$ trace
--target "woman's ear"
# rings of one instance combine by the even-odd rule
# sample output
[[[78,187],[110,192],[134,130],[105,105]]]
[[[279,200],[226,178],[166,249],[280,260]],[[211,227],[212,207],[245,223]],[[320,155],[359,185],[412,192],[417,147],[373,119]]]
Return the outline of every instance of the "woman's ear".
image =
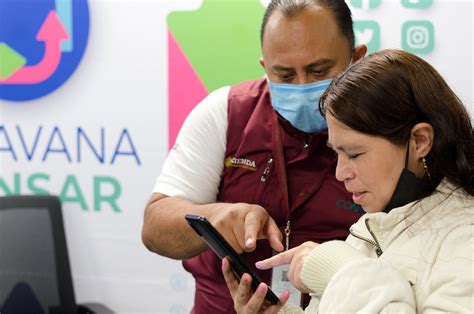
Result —
[[[409,151],[413,151],[413,156],[418,160],[427,156],[430,151],[431,151],[435,134],[434,135],[434,130],[431,124],[422,122],[424,123],[419,123],[414,126],[411,130],[411,138],[412,146],[415,146]]]

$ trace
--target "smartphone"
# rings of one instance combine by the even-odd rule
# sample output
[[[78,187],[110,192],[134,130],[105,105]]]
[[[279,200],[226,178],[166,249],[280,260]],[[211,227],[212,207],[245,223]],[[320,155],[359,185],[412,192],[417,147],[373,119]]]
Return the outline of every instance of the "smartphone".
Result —
[[[254,292],[258,286],[262,281],[258,276],[248,265],[243,259],[230,245],[216,229],[212,225],[206,218],[198,215],[190,214],[186,214],[185,217],[188,222],[197,234],[201,236],[207,245],[222,259],[227,257],[231,265],[233,270],[240,279],[244,273],[250,274],[252,278],[251,284]],[[265,298],[272,304],[277,304],[280,302],[278,298],[272,290],[269,287]]]

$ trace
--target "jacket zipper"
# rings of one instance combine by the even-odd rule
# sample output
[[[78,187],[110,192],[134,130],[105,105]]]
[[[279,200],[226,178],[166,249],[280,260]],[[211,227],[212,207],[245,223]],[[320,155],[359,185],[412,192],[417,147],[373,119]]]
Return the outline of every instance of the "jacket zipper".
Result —
[[[265,185],[266,187],[266,182],[269,176],[271,168],[273,162],[273,158],[269,158],[267,161],[267,164],[260,178],[261,183],[257,186],[254,197],[254,203],[256,204],[260,202],[261,200],[261,195],[263,192]]]
[[[375,251],[377,255],[377,257],[380,257],[383,253],[383,252],[379,243],[375,235],[372,231],[369,224],[369,218],[366,218],[365,220],[365,224],[367,229],[373,238],[375,240],[368,239],[355,234],[352,230],[353,229],[348,230],[350,231],[350,234],[359,239],[369,243],[373,245],[375,247]]]

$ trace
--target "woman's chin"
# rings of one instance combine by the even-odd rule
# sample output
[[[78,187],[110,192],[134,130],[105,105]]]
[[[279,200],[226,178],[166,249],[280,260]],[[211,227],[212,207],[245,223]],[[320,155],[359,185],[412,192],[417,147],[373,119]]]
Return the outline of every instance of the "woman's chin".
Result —
[[[371,213],[382,212],[383,210],[383,209],[377,206],[371,206],[367,204],[360,204],[363,210],[367,213]]]

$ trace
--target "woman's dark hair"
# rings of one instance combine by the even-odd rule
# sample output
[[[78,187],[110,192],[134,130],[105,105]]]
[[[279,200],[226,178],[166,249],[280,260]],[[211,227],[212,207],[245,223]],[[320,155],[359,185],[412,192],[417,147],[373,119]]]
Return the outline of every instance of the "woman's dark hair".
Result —
[[[429,123],[434,128],[434,140],[432,148],[426,159],[431,173],[436,181],[444,177],[464,188],[469,194],[474,195],[474,133],[469,115],[463,104],[435,69],[421,58],[402,50],[384,50],[372,54],[359,61],[335,78],[320,100],[319,108],[324,117],[328,113],[351,128],[359,132],[384,138],[396,145],[404,145],[408,142],[411,130],[414,125],[421,122]]]
[[[349,8],[344,0],[272,0],[266,9],[261,26],[260,35],[261,43],[263,46],[263,41],[265,30],[268,20],[272,13],[276,10],[280,11],[284,16],[289,17],[293,16],[300,12],[305,8],[311,5],[323,7],[331,11],[342,34],[347,40],[349,47],[351,53],[354,49],[355,45],[355,40],[353,28],[353,22],[350,9]]]

